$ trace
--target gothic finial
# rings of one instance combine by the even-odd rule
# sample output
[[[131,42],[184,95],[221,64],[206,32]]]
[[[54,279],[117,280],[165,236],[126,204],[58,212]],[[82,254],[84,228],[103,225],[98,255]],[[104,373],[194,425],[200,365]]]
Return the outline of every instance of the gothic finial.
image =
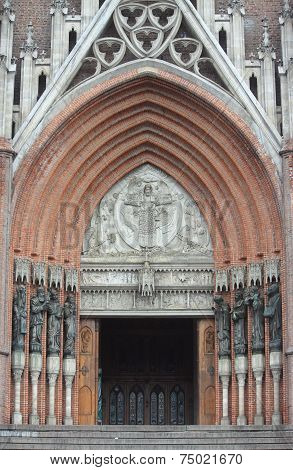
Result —
[[[3,13],[9,16],[10,21],[14,21],[15,17],[14,10],[12,4],[12,0],[2,0],[3,8]],[[1,12],[1,7],[0,10]]]
[[[228,4],[228,12],[230,15],[236,13],[234,12],[238,11],[243,15],[245,15],[245,4],[243,0],[230,0]]]
[[[293,16],[293,8],[290,4],[289,0],[284,0],[283,7],[280,16],[280,24],[284,24],[284,23],[288,18],[292,18]]]
[[[34,28],[32,24],[32,22],[30,22],[27,27],[26,37],[27,35],[27,37],[23,44],[21,48],[21,58],[23,58],[26,53],[31,53],[35,59],[36,58],[37,58],[38,53],[37,52],[38,48],[36,43],[34,39]]]
[[[262,20],[263,28],[262,41],[260,47],[258,48],[259,54],[259,59],[263,59],[265,55],[271,54],[273,59],[277,58],[276,57],[275,53],[275,49],[272,45],[270,35],[270,31],[268,19],[265,16]]]
[[[63,14],[67,14],[68,12],[68,1],[66,0],[53,0],[52,4],[51,5],[51,14],[53,14],[58,10],[62,12]]]

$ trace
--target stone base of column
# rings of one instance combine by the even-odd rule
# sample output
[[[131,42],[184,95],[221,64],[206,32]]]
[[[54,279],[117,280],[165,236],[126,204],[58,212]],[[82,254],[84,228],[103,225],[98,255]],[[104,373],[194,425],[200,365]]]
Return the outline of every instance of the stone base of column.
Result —
[[[264,417],[261,415],[255,415],[254,420],[254,424],[257,425],[264,425]]]
[[[19,425],[23,424],[22,423],[22,414],[19,412],[13,412],[12,417],[12,424]]]
[[[239,426],[243,425],[247,425],[247,420],[246,416],[245,416],[241,415],[243,416],[238,416],[237,419],[237,425]]]
[[[70,417],[64,417],[63,421],[64,425],[69,425],[69,426],[73,425],[73,419]]]
[[[49,425],[56,425],[56,417],[54,416],[47,416],[46,420],[46,424]]]
[[[229,425],[231,424],[230,421],[229,417],[223,417],[221,420],[221,425]]]
[[[39,425],[39,416],[37,415],[32,415],[32,413],[29,417],[29,424],[34,425]]]
[[[278,425],[282,424],[282,418],[280,413],[273,413],[272,418],[272,425]]]

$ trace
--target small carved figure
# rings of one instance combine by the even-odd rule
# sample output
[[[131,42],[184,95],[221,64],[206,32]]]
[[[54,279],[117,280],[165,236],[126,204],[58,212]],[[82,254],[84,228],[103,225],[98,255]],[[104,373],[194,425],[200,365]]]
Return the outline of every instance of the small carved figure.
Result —
[[[246,290],[245,295],[245,303],[252,308],[253,314],[253,321],[252,342],[252,346],[253,352],[263,352],[264,348],[264,323],[263,319],[264,311],[264,300],[262,296],[261,298],[260,292],[257,286],[252,286]]]
[[[155,273],[154,269],[152,269],[149,262],[145,260],[144,265],[144,266],[139,272],[139,293],[143,296],[153,296],[155,291]]]
[[[42,332],[44,320],[44,315],[47,310],[48,306],[49,300],[45,293],[44,287],[38,287],[36,293],[36,295],[31,298],[30,307],[30,352],[33,353],[35,352],[40,353],[42,352],[41,340],[42,338]]]
[[[269,318],[270,322],[270,347],[271,351],[281,351],[282,335],[282,316],[281,299],[278,282],[273,284],[268,287],[268,304],[265,309],[264,313],[264,317]]]
[[[59,302],[58,293],[55,288],[51,288],[49,295],[48,316],[47,339],[47,355],[59,355],[60,351],[60,342],[61,326],[61,322],[63,314],[63,310]]]
[[[64,307],[64,357],[75,357],[75,349],[76,327],[76,307],[75,298],[73,293],[69,293],[65,302]]]
[[[217,334],[218,339],[219,343],[219,357],[224,357],[230,356],[231,351],[230,332],[230,308],[228,304],[224,300],[222,296],[216,295],[214,298],[215,306],[213,308],[215,315]]]
[[[247,314],[247,306],[243,297],[243,291],[236,291],[235,298],[235,304],[232,311],[232,317],[234,324],[234,349],[236,355],[245,355],[247,352],[247,344],[245,328],[245,321]]]
[[[24,351],[24,343],[26,332],[27,317],[26,302],[26,290],[24,286],[17,286],[15,294],[13,300],[13,318],[12,323],[13,321],[12,334],[12,351]]]

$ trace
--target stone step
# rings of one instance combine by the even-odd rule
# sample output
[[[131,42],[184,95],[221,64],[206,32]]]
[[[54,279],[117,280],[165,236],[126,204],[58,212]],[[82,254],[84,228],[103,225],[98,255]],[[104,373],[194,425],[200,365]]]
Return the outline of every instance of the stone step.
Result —
[[[176,450],[185,449],[209,450],[214,449],[224,450],[247,449],[293,449],[293,426],[287,426],[243,426],[239,427],[233,426],[226,427],[214,426],[162,426],[158,427],[148,426],[51,426],[2,426],[0,428],[0,449],[74,449],[78,450],[93,449],[118,449],[134,450],[147,449],[151,450],[162,449],[172,449]]]

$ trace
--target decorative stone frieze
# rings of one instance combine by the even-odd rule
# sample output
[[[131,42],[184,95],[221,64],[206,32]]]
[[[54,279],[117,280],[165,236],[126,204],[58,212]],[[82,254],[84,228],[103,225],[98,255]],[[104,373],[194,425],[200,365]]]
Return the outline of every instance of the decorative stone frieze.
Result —
[[[33,262],[32,265],[32,282],[35,286],[37,284],[46,286],[47,284],[47,266],[45,262]]]
[[[25,282],[29,283],[30,281],[31,267],[31,262],[29,259],[23,258],[15,258],[14,261],[14,274],[15,282],[19,282],[23,283]]]

